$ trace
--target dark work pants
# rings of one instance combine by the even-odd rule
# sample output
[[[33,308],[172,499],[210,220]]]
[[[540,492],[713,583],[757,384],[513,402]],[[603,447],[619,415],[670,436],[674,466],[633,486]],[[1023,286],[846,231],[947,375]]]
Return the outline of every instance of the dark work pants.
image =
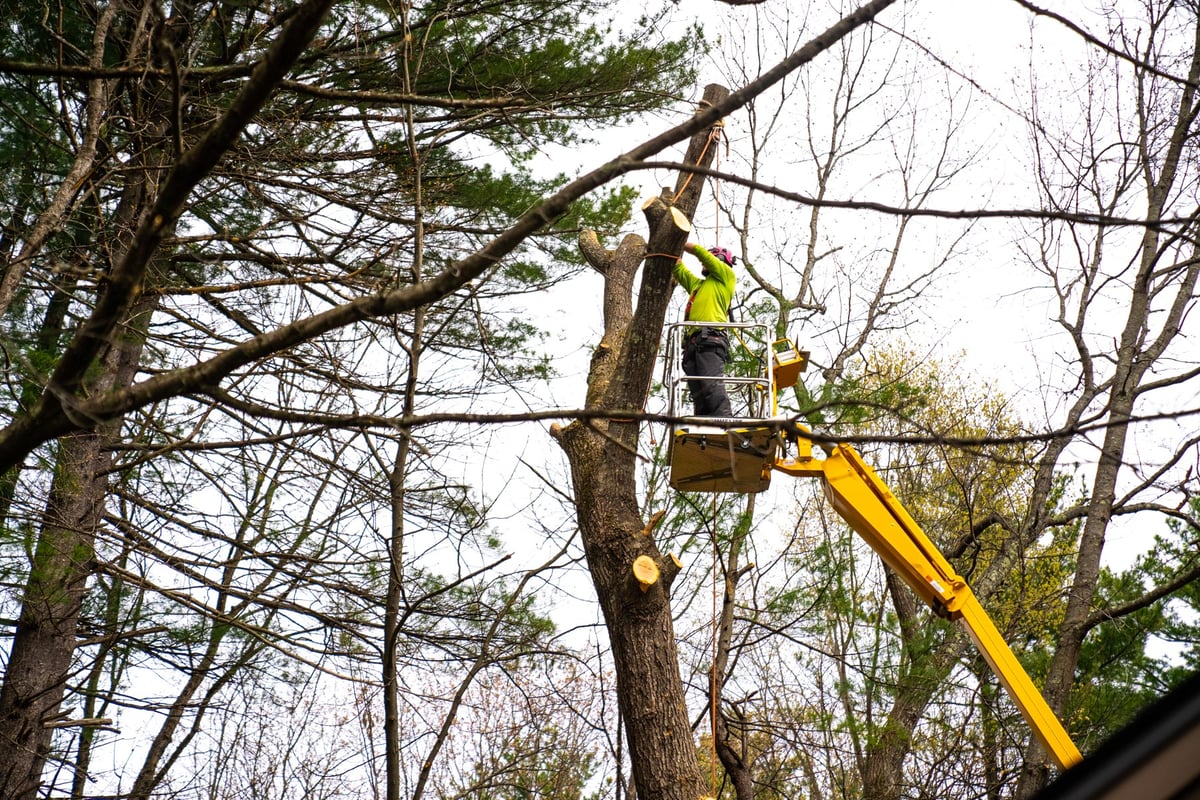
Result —
[[[687,376],[724,377],[724,363],[728,357],[728,340],[723,332],[710,329],[700,329],[685,340],[682,359],[683,370]],[[689,380],[688,384],[694,406],[694,415],[699,416],[732,417],[731,405],[723,380]]]

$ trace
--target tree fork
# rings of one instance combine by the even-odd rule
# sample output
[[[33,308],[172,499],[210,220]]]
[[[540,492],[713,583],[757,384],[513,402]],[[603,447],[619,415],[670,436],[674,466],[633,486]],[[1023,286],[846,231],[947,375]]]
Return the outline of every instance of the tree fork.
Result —
[[[696,800],[708,791],[697,757],[678,662],[669,595],[670,585],[682,565],[659,550],[652,534],[658,519],[643,520],[635,487],[638,421],[576,422],[550,431],[563,448],[570,463],[578,519],[587,561],[610,638],[617,679],[618,704],[628,739],[633,778],[639,800]],[[606,249],[591,231],[580,235],[579,246],[586,260],[604,277],[604,334],[589,367],[587,407],[598,410],[624,411],[644,407],[673,286],[671,270],[686,241],[704,182],[689,172],[679,175],[676,189],[650,203],[645,211],[649,226],[648,244],[637,236],[626,236],[614,251]],[[690,141],[685,165],[707,166],[715,153],[713,128],[698,132]],[[726,88],[712,84],[705,89],[703,105],[720,102],[729,94]],[[657,577],[651,582],[638,582],[632,573],[635,562]],[[635,309],[632,298],[633,278],[640,265],[643,271]]]

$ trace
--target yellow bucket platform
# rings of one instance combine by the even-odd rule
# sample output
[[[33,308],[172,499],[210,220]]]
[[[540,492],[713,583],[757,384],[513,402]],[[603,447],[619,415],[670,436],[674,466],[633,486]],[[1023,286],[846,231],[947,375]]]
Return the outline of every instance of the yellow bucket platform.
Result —
[[[670,446],[670,485],[678,491],[756,493],[768,488],[772,469],[779,447],[779,434],[771,427],[745,426],[740,427],[725,427],[721,425],[680,425],[675,428]]]

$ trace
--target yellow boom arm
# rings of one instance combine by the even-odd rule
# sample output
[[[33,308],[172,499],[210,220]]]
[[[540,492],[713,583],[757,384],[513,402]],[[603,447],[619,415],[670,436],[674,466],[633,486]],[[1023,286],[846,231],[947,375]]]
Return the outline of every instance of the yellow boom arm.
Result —
[[[1027,721],[1038,739],[1060,768],[1065,769],[1082,760],[1078,750],[968,586],[877,475],[849,444],[840,444],[823,459],[815,459],[802,451],[797,459],[776,459],[773,468],[786,474],[822,478],[824,493],[833,507],[905,582],[938,613],[962,624]],[[801,444],[811,450],[811,443],[802,440]]]

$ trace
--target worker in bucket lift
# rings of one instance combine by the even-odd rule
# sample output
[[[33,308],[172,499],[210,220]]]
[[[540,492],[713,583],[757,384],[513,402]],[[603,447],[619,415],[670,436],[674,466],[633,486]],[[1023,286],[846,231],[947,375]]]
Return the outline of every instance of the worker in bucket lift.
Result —
[[[724,377],[724,365],[728,359],[729,344],[727,331],[723,328],[707,327],[703,323],[728,323],[728,311],[735,287],[734,258],[726,248],[715,247],[711,251],[690,241],[683,249],[698,259],[701,265],[701,277],[697,277],[679,259],[673,271],[676,282],[689,293],[685,314],[685,321],[698,323],[697,327],[687,327],[683,344],[682,367],[687,376],[718,378]],[[732,417],[731,405],[723,380],[688,380],[695,416]]]

